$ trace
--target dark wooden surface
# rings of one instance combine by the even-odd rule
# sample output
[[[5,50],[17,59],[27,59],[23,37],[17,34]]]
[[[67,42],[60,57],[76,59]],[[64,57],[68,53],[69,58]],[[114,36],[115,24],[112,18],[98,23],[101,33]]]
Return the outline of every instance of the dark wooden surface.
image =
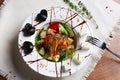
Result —
[[[4,0],[0,0],[0,7],[1,5],[2,4]]]
[[[88,80],[120,80],[120,59],[117,58],[108,52],[106,50],[105,52],[95,68],[95,70],[91,73],[87,79]],[[113,35],[113,40],[111,41],[111,45],[109,47],[110,49],[120,54],[120,29],[116,29],[114,30],[118,33],[114,36]]]

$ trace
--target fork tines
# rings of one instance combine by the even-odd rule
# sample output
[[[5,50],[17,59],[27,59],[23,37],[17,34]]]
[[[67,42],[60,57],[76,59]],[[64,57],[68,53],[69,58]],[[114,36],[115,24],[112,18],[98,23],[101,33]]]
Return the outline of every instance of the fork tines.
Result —
[[[89,42],[94,45],[100,48],[104,49],[105,47],[105,43],[96,38],[91,36],[87,36],[86,42]]]

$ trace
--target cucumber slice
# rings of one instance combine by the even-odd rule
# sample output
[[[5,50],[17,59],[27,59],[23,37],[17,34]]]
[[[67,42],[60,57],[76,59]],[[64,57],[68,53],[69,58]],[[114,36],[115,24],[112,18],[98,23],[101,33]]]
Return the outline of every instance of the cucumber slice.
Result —
[[[73,43],[73,39],[69,38],[68,39],[71,44]]]
[[[68,33],[64,27],[60,24],[59,25],[59,32],[62,34],[66,34],[64,35],[68,36]]]
[[[71,38],[72,37],[74,36],[74,33],[71,27],[66,24],[62,23],[61,24],[67,32]]]
[[[42,57],[45,53],[45,51],[43,47],[39,50],[40,55],[42,55]]]
[[[43,43],[45,41],[42,39],[38,41],[37,44],[39,45]]]
[[[53,55],[53,60],[57,62],[59,60],[60,56],[61,55],[55,55],[54,57]]]

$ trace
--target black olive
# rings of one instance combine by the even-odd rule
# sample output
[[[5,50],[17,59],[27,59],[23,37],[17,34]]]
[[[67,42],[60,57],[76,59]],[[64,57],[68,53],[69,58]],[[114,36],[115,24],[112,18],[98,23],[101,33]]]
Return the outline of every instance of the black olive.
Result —
[[[30,36],[34,34],[35,32],[35,28],[31,25],[33,24],[27,23],[23,29],[22,31],[23,31],[24,36]]]
[[[26,55],[30,54],[33,50],[33,44],[31,42],[27,41],[26,40],[23,44],[22,49],[23,50],[25,55]]]
[[[34,19],[40,23],[44,21],[46,21],[47,17],[48,13],[47,15],[47,10],[43,9],[42,11],[41,9],[41,12],[37,14],[36,19]]]

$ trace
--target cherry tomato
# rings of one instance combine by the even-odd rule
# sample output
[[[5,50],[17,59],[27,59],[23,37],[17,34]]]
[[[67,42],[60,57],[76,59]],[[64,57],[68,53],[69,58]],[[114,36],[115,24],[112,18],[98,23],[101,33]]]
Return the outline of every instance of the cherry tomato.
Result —
[[[50,24],[49,28],[56,30],[60,29],[59,28],[59,22],[54,22]]]

